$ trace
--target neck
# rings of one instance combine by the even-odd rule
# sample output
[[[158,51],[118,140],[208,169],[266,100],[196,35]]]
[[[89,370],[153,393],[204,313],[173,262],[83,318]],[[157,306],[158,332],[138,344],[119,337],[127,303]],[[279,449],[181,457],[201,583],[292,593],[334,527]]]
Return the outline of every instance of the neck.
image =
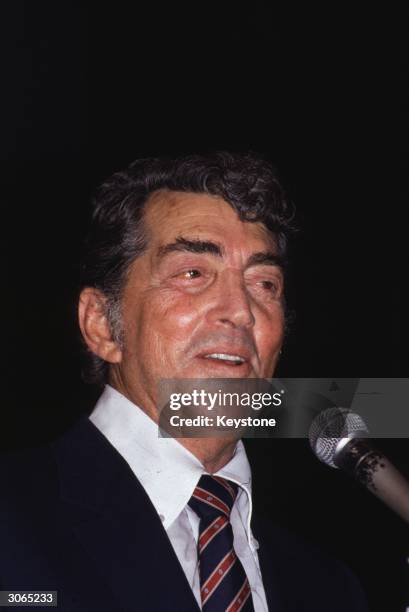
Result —
[[[177,441],[199,459],[208,474],[214,474],[228,463],[233,457],[238,439],[222,438],[176,438]]]
[[[175,438],[178,442],[196,456],[209,474],[215,473],[227,464],[233,457],[237,442],[237,437],[231,438],[225,438],[220,437],[216,438]],[[158,423],[159,419],[157,410],[154,401],[147,396],[136,397],[125,385],[121,384],[121,379],[116,376],[117,371],[112,372],[109,380],[109,384],[133,403],[139,406],[154,422]]]

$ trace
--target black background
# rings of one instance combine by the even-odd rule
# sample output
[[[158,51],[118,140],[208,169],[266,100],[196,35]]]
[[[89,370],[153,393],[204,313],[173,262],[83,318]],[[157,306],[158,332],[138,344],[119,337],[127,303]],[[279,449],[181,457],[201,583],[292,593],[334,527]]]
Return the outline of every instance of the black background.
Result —
[[[407,44],[401,46],[403,92],[400,109],[397,80],[399,26],[393,13],[369,4],[272,2],[230,3],[113,3],[103,6],[77,2],[19,2],[2,3],[1,32],[3,51],[0,155],[3,300],[4,376],[2,387],[1,445],[4,450],[45,442],[69,426],[79,415],[91,409],[97,393],[81,382],[76,310],[79,253],[88,218],[91,193],[102,179],[137,157],[223,149],[260,152],[275,163],[298,210],[299,231],[292,250],[293,265],[287,293],[296,317],[278,370],[281,376],[391,377],[408,376],[403,357],[403,199],[399,172],[407,160],[407,130],[399,146],[400,116],[407,127]],[[346,477],[319,464],[303,441],[256,440],[247,445],[254,467],[256,502],[265,513],[347,562],[362,581],[374,611],[405,610],[409,547],[407,526]],[[379,445],[409,474],[407,440],[379,440]],[[401,33],[407,34],[407,10],[401,13]]]

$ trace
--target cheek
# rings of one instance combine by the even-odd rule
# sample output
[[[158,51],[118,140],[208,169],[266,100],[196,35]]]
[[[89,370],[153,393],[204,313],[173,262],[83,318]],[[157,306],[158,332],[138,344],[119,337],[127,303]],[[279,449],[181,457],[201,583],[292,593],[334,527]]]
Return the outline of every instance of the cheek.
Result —
[[[143,331],[145,335],[147,330],[149,335],[153,335],[159,337],[172,339],[173,341],[182,340],[186,343],[189,339],[190,334],[194,331],[200,319],[200,309],[193,299],[185,295],[183,297],[173,294],[165,294],[161,292],[153,301],[151,296],[145,310],[145,315],[143,319]]]
[[[275,354],[279,349],[282,343],[284,335],[284,314],[281,308],[275,312],[263,317],[256,323],[255,338],[257,347],[260,357],[267,359]]]

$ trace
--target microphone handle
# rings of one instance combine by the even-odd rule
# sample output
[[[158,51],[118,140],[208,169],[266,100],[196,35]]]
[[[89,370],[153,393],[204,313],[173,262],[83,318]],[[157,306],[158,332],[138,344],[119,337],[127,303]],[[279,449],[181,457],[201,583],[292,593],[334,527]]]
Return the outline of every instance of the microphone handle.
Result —
[[[337,466],[351,474],[362,484],[399,515],[404,520],[409,523],[409,483],[406,479],[384,455],[372,447],[370,440],[363,438],[351,438],[335,453],[334,462]]]

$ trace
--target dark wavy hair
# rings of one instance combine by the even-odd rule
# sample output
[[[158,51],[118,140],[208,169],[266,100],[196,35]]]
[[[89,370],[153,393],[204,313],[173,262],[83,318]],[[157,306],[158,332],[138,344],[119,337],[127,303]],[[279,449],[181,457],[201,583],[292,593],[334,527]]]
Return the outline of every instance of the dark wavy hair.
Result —
[[[275,237],[280,257],[286,260],[288,236],[293,229],[294,206],[288,201],[272,165],[255,154],[235,154],[227,152],[217,152],[209,155],[194,155],[176,158],[151,158],[136,160],[126,169],[115,173],[100,186],[93,201],[93,211],[90,229],[85,241],[80,276],[80,288],[93,287],[101,291],[106,299],[106,313],[115,340],[121,345],[123,341],[121,327],[121,297],[130,265],[148,246],[143,217],[144,207],[150,195],[155,191],[162,190],[202,193],[221,197],[235,210],[241,220],[252,222],[261,221]],[[86,360],[82,375],[85,381],[101,385],[108,381],[109,364],[86,349]]]

